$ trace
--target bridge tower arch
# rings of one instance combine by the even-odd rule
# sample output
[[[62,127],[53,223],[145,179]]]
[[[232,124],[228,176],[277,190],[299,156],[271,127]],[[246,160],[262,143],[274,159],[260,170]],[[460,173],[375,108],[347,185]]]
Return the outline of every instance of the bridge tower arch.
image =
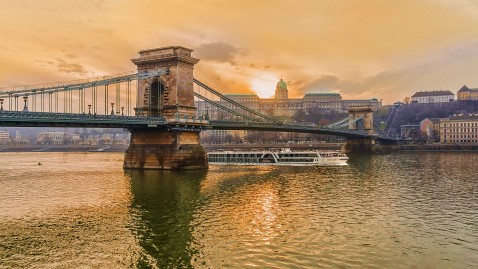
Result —
[[[168,128],[158,128],[154,125],[149,128],[135,128],[129,130],[131,134],[130,145],[125,153],[124,168],[129,169],[204,169],[208,167],[205,149],[200,145],[199,129],[177,128],[178,123],[183,125],[196,117],[196,109],[194,101],[193,78],[194,65],[200,60],[191,56],[192,50],[179,46],[165,47],[139,51],[139,57],[131,60],[137,66],[138,72],[167,71],[167,73],[159,76],[138,80],[137,101],[135,112],[137,116],[148,116],[165,118]]]
[[[349,110],[349,115],[350,119],[349,124],[349,129],[352,130],[363,130],[368,133],[366,134],[372,135],[376,134],[375,133],[373,122],[373,111],[372,107],[364,106],[359,106],[357,107],[350,107]]]

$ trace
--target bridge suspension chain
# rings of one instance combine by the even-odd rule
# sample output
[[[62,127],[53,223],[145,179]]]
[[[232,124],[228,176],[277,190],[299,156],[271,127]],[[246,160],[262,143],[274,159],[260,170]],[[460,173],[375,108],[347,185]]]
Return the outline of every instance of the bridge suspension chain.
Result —
[[[342,125],[344,123],[349,121],[352,117],[353,116],[350,116],[346,118],[335,123],[324,126],[322,127],[325,128],[333,128],[337,126]]]
[[[228,97],[213,89],[209,86],[202,82],[194,78],[193,81],[195,83],[203,88],[207,91],[217,96],[231,105],[233,105],[238,108],[242,109],[254,115],[259,117],[268,122],[270,122],[282,124],[282,122],[272,117],[263,114],[249,108],[235,101]]]
[[[124,82],[130,80],[146,79],[147,78],[168,74],[170,70],[157,70],[159,71],[147,72],[142,72],[134,73],[126,75],[122,74],[123,75],[104,77],[99,77],[91,79],[86,79],[82,81],[74,83],[60,83],[40,85],[14,86],[12,91],[8,88],[4,88],[0,89],[0,97],[8,97],[4,95],[13,94],[20,96],[33,95],[40,90],[44,90],[45,92],[58,90],[60,91],[71,90],[75,90],[81,88],[90,88],[94,86],[102,86],[108,84],[112,84],[118,82]],[[16,90],[16,88],[25,88],[21,90]]]
[[[224,110],[235,115],[251,121],[253,122],[257,122],[257,119],[248,116],[240,113],[232,109],[230,109],[222,105],[217,102],[211,100],[195,92],[194,95],[200,99],[216,107]]]
[[[349,121],[348,122],[337,125],[335,125],[332,127],[328,127],[327,129],[338,129],[351,125],[349,124],[353,124],[359,121],[363,120],[364,117],[362,116],[356,118],[351,121]],[[347,120],[348,120],[352,117],[348,117],[350,118],[347,118]],[[323,128],[325,129],[327,128]]]

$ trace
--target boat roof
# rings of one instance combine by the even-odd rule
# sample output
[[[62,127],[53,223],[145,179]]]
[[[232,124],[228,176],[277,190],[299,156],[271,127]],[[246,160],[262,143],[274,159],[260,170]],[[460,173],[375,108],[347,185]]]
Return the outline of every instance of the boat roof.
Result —
[[[227,150],[219,149],[214,151],[210,151],[207,153],[264,153],[268,152],[281,153],[336,153],[341,151],[339,150],[309,150],[311,149],[305,150],[292,150],[289,148],[275,148],[271,149],[235,149]]]

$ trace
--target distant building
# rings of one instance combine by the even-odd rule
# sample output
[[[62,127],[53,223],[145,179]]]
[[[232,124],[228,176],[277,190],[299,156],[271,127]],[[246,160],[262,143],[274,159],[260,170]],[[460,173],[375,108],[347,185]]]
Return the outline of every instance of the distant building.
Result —
[[[36,140],[37,144],[44,145],[63,145],[68,144],[68,134],[64,132],[56,132],[44,131],[46,132],[41,132],[37,135]]]
[[[420,122],[420,130],[421,134],[426,136],[428,138],[437,138],[439,135],[439,119],[434,119],[426,118]]]
[[[0,140],[8,140],[10,139],[10,135],[8,131],[6,130],[0,130]]]
[[[19,130],[16,130],[15,138],[13,139],[13,143],[16,145],[26,145],[30,144],[30,142],[27,136],[21,135],[21,134]]]
[[[372,107],[373,110],[378,110],[381,106],[381,101],[376,98],[371,98],[373,99],[354,100],[343,100],[342,103],[342,110],[347,111],[348,111],[349,108],[353,106],[363,106]]]
[[[343,111],[347,111],[350,106],[371,106],[375,111],[381,107],[381,101],[376,98],[361,100],[342,100],[342,96],[338,93],[307,93],[301,98],[294,98],[290,99],[288,95],[287,83],[281,79],[277,84],[274,98],[260,98],[255,94],[225,94],[226,97],[251,109],[267,115],[282,117],[292,117],[299,110],[306,108],[319,108]],[[208,114],[212,118],[227,120],[233,120],[234,116],[226,115],[224,111],[209,103],[204,101],[196,101],[196,106],[200,115]],[[225,99],[217,101],[217,103],[224,106],[229,107]]]
[[[415,139],[419,137],[420,133],[420,125],[414,124],[409,124],[405,125],[402,125],[400,126],[401,138],[406,139]]]
[[[0,144],[8,144],[10,141],[10,135],[8,131],[6,130],[0,130]]]
[[[474,89],[468,88],[465,84],[457,93],[457,100],[478,100],[478,88],[472,88]]]
[[[89,134],[83,142],[84,145],[100,145],[101,135],[97,134]]]
[[[331,109],[341,110],[342,108],[342,98],[340,94],[338,93],[306,93],[303,98],[303,107],[306,108],[312,108],[316,107],[320,108]]]
[[[212,130],[205,132],[201,132],[201,137],[202,139],[206,139],[208,141],[205,143],[215,143],[213,142],[221,143],[226,142],[228,141],[226,141],[228,137],[232,140],[228,142],[235,142],[233,141],[237,138],[238,138],[244,142],[247,141],[247,131],[243,130]]]
[[[472,114],[464,115],[456,115],[440,120],[440,142],[445,144],[456,143],[478,143],[478,114]]]
[[[411,102],[414,103],[443,103],[452,101],[455,99],[455,95],[450,91],[436,90],[432,91],[420,91],[411,96]]]
[[[293,117],[298,110],[316,108],[341,111],[348,111],[349,107],[354,106],[369,106],[376,110],[381,109],[381,101],[376,98],[361,100],[342,100],[342,96],[338,93],[323,92],[307,93],[301,98],[289,98],[287,83],[281,79],[276,85],[275,94],[273,98],[261,98],[255,94],[224,94],[225,98],[230,99],[246,107],[258,112],[275,117]],[[199,117],[208,115],[210,118],[227,121],[244,121],[241,117],[225,111],[217,106],[205,101],[195,101]],[[201,138],[206,139],[214,137],[223,140],[231,136],[241,138],[244,142],[247,138],[247,131],[234,132],[230,131],[212,130],[201,133]],[[236,107],[231,107],[226,100],[221,99],[212,101],[219,105],[241,113],[245,112]]]
[[[76,133],[71,135],[71,140],[74,145],[78,145],[81,144],[82,138],[81,140],[81,135]]]

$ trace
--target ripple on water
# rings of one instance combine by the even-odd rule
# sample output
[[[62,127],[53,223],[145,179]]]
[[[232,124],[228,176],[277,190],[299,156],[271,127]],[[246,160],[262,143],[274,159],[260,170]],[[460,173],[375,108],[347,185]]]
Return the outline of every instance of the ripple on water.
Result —
[[[93,154],[33,153],[25,154],[0,153],[0,164],[3,172],[0,176],[0,268],[77,268],[242,268],[247,267],[272,268],[478,268],[478,225],[476,219],[478,211],[478,180],[474,171],[478,158],[475,153],[409,153],[368,156],[352,156],[347,167],[212,167],[208,172],[122,171],[122,154],[111,153]]]

